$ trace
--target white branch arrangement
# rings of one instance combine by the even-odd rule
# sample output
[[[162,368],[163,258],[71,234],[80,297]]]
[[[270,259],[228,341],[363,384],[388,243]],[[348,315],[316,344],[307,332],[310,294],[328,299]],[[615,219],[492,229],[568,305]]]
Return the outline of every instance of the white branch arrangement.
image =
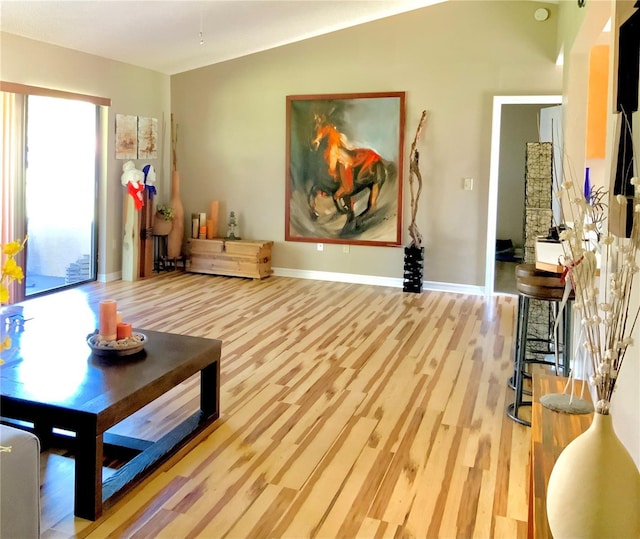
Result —
[[[638,254],[640,247],[640,179],[636,176],[630,178],[634,193],[632,197],[617,195],[614,202],[621,205],[633,204],[633,221],[630,238],[617,237],[605,230],[599,235],[596,226],[598,219],[595,210],[584,197],[581,187],[565,176],[559,195],[565,194],[569,204],[562,208],[566,224],[573,222],[573,227],[560,232],[564,254],[563,264],[567,277],[575,292],[574,308],[580,313],[582,345],[591,369],[590,383],[594,386],[597,398],[596,411],[601,414],[608,415],[611,398],[628,348],[633,344],[632,335],[640,314],[640,307],[632,313],[631,298],[640,293],[634,278],[639,273]],[[599,275],[597,262],[598,254],[603,262]],[[605,283],[602,294],[598,287],[599,282]]]

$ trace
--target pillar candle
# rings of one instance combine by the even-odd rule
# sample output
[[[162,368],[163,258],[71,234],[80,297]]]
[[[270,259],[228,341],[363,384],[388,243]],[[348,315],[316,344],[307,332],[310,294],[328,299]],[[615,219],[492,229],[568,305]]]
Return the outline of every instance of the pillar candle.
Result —
[[[215,236],[213,232],[213,221],[209,218],[206,222],[206,238],[209,239],[213,239]]]
[[[192,238],[198,238],[199,228],[199,219],[197,218],[193,218],[192,221]]]
[[[200,213],[199,216],[199,226],[202,227],[206,227],[206,213]]]
[[[116,340],[117,334],[117,305],[115,300],[105,300],[99,303],[99,335],[102,340],[109,341]]]
[[[120,340],[130,338],[132,335],[132,327],[130,323],[120,322],[122,323],[117,324],[117,340]]]
[[[209,217],[213,224],[212,233],[212,238],[218,237],[219,207],[219,201],[210,201],[210,212]]]

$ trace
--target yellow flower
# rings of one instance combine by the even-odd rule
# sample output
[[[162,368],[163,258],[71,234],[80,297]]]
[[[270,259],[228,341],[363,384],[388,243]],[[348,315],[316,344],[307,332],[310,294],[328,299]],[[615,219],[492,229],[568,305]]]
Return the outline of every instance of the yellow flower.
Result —
[[[15,280],[21,282],[25,276],[22,269],[17,263],[14,258],[24,247],[28,237],[26,235],[23,241],[18,240],[2,245],[2,253],[8,257],[2,265],[2,270],[0,276],[0,304],[8,303],[10,299],[8,284]],[[4,346],[5,341],[1,343]],[[5,349],[3,346],[0,350]]]
[[[9,336],[5,336],[4,340],[0,343],[0,352],[9,349],[11,346],[11,340]],[[4,364],[4,360],[0,357],[0,365]]]
[[[19,253],[23,248],[27,238],[26,237],[23,241],[17,240],[8,243],[3,246],[3,253],[8,256],[12,257]]]
[[[22,269],[13,258],[8,258],[4,263],[2,269],[2,275],[7,276],[11,279],[21,282],[24,276]]]

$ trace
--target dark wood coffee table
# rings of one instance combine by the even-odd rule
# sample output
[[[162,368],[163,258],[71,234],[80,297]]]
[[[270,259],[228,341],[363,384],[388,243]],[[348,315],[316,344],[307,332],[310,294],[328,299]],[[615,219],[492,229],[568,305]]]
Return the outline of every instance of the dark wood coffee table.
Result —
[[[15,346],[2,354],[5,364],[0,367],[0,412],[3,418],[31,422],[44,448],[55,442],[54,427],[75,433],[72,446],[75,457],[75,493],[74,512],[76,516],[94,520],[121,494],[136,484],[159,464],[219,417],[221,341],[217,340],[145,330],[134,330],[145,334],[149,342],[140,354],[127,357],[104,357],[93,354],[86,343],[86,336],[96,328],[95,307],[88,303],[86,295],[77,289],[28,301],[3,312],[11,318],[8,330]],[[106,431],[192,376],[200,373],[200,410],[155,442],[110,435]],[[103,483],[102,475],[103,453],[106,444],[133,449],[137,454]]]

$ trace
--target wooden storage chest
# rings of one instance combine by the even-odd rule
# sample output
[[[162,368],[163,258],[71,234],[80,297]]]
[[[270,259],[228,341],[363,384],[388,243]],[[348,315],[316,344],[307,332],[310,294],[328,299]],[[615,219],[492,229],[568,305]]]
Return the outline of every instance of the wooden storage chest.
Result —
[[[190,239],[191,251],[189,272],[206,273],[218,275],[244,277],[256,279],[262,279],[268,277],[271,273],[271,256],[273,241],[234,240],[214,239]]]

